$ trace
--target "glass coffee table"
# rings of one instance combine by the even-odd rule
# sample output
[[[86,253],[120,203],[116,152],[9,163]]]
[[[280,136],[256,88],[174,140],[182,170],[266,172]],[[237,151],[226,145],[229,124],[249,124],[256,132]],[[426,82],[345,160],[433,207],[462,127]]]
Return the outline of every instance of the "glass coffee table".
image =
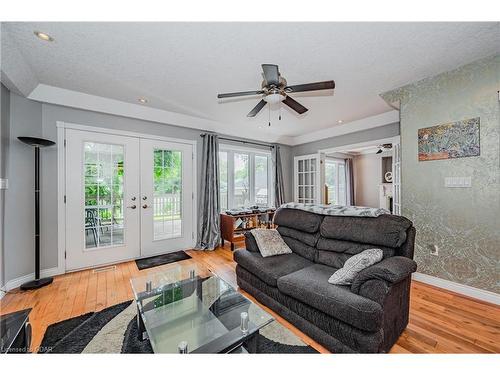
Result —
[[[157,273],[150,274],[131,279],[132,287],[137,308],[137,319],[139,340],[149,339],[154,353],[211,353],[256,352],[259,330],[274,320],[272,316],[266,312],[208,269],[192,264],[174,266]]]

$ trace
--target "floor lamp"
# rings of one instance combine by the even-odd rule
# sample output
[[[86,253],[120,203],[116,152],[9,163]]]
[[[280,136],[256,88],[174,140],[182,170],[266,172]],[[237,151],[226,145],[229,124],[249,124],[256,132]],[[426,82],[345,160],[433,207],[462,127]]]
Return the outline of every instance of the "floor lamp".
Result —
[[[24,143],[34,147],[34,159],[35,163],[34,168],[34,180],[35,216],[35,280],[24,283],[19,287],[23,290],[30,290],[39,288],[52,283],[53,279],[52,277],[44,278],[40,278],[40,148],[55,145],[55,142],[44,139],[32,137],[18,137],[19,140]]]

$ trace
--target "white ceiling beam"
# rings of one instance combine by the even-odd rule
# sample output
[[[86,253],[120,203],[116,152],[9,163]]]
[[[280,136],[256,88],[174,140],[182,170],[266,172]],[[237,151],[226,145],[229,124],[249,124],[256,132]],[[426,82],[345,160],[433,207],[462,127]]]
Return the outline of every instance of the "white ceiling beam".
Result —
[[[359,120],[346,123],[306,134],[294,137],[293,140],[293,145],[297,145],[312,142],[346,134],[378,127],[397,122],[399,122],[399,111],[393,110],[381,114],[364,118]]]

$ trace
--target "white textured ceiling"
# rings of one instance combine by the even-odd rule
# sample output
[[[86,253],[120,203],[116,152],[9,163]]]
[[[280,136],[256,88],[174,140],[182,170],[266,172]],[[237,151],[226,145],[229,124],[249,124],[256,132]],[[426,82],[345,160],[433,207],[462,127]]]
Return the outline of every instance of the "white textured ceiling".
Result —
[[[137,104],[137,97],[148,97],[148,106],[246,128],[253,127],[257,133],[265,130],[258,127],[267,124],[268,114],[267,108],[252,120],[245,116],[258,101],[257,96],[219,102],[216,93],[259,89],[262,78],[260,63],[276,63],[290,85],[332,79],[337,83],[335,91],[291,95],[310,110],[301,117],[284,106],[282,111],[283,121],[277,122],[278,111],[271,111],[272,133],[284,136],[298,136],[337,125],[338,119],[347,122],[386,112],[391,110],[378,94],[411,82],[446,71],[500,51],[499,23],[2,23],[2,36],[17,47],[39,83]],[[46,31],[56,40],[52,43],[42,42],[33,35],[34,30]]]

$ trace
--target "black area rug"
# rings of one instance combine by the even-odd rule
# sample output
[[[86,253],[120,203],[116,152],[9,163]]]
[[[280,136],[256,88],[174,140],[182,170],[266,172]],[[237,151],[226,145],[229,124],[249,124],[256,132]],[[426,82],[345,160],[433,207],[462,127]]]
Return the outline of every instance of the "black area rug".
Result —
[[[163,265],[179,261],[186,260],[192,258],[188,254],[183,251],[179,251],[146,258],[135,260],[136,264],[139,270],[141,270]]]
[[[39,353],[118,353],[131,354],[140,353],[145,354],[153,352],[149,340],[139,341],[137,331],[137,321],[135,315],[135,306],[129,301],[105,309],[99,312],[90,313],[53,324],[47,328]],[[314,349],[306,344],[300,345],[290,345],[275,341],[259,333],[257,353],[276,354],[285,353],[319,353]],[[283,332],[289,335],[294,335],[277,322],[272,322],[277,325],[274,329],[282,330],[278,336],[283,336]]]

